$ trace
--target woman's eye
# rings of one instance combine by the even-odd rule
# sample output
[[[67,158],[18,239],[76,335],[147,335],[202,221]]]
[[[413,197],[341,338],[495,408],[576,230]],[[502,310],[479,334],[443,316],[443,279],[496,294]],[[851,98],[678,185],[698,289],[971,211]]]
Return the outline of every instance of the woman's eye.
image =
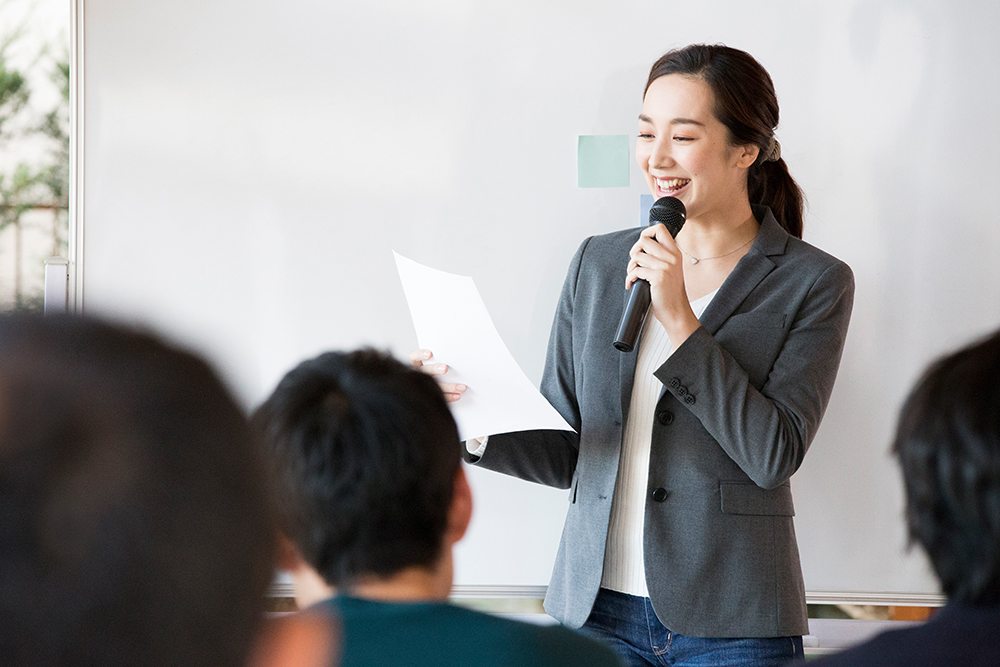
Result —
[[[687,142],[692,141],[695,139],[692,137],[676,136],[675,135],[674,140],[678,142]]]
[[[644,133],[640,132],[638,135],[638,138],[647,139],[652,137],[653,135],[648,133]]]

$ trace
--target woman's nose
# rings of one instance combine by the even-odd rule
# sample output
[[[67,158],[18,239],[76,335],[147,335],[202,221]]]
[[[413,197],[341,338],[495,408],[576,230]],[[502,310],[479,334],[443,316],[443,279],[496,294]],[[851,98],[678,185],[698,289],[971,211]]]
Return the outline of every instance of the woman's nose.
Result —
[[[658,140],[654,142],[649,162],[650,167],[661,168],[673,166],[673,160],[669,141],[663,140]]]

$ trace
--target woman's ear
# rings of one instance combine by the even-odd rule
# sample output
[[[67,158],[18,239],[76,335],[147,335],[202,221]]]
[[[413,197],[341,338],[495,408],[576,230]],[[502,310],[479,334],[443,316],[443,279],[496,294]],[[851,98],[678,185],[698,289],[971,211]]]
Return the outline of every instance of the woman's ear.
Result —
[[[747,169],[755,163],[760,152],[760,148],[755,144],[746,144],[734,147],[736,158],[736,166],[740,168]]]

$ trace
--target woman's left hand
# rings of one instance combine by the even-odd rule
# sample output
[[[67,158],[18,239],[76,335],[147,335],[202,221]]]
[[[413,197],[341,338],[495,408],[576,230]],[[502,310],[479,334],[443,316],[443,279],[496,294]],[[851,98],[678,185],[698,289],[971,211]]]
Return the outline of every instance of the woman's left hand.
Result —
[[[644,279],[650,284],[651,308],[653,314],[664,327],[675,349],[700,325],[691,308],[685,287],[683,255],[663,224],[657,224],[643,230],[630,251],[626,288],[638,279]]]

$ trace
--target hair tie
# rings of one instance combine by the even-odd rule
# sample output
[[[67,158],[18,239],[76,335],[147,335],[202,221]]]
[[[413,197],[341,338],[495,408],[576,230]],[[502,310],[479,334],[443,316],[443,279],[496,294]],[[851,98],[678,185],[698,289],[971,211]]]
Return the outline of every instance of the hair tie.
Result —
[[[772,138],[771,146],[768,155],[765,159],[765,161],[778,161],[781,157],[781,149],[780,144],[777,139]]]

